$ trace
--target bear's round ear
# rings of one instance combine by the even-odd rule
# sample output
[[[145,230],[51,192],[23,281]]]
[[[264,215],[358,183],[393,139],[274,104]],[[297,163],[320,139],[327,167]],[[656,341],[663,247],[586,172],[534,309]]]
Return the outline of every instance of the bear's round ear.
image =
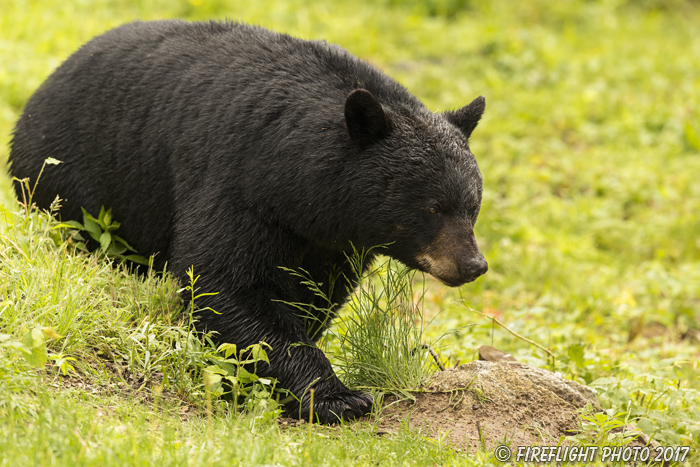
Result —
[[[443,114],[447,119],[451,123],[460,129],[468,139],[476,127],[485,110],[485,99],[483,96],[479,96],[469,104],[457,110],[444,112]]]
[[[349,94],[346,99],[344,113],[346,125],[351,138],[357,142],[362,146],[367,146],[382,138],[386,137],[391,131],[391,125],[381,105],[374,95],[368,91],[363,89],[356,89]]]

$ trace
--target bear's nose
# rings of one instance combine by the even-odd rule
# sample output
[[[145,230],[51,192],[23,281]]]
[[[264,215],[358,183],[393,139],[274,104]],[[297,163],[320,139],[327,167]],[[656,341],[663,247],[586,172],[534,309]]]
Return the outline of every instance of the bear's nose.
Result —
[[[488,271],[488,263],[483,256],[476,260],[476,264],[474,268],[475,272],[478,276],[480,276],[484,274]]]
[[[480,256],[469,259],[460,269],[461,276],[465,278],[468,283],[474,280],[484,274],[488,271],[488,263],[482,255],[478,255]]]

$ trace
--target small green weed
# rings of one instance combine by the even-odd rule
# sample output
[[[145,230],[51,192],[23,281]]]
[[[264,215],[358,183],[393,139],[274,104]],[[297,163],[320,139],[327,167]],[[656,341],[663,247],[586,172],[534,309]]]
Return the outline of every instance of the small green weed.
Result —
[[[124,255],[128,251],[136,254],[138,252],[122,238],[114,233],[120,227],[120,223],[113,220],[111,208],[106,210],[103,205],[97,218],[95,218],[82,207],[83,223],[72,220],[54,224],[51,229],[67,229],[71,240],[76,240],[76,242],[69,241],[78,250],[88,252],[85,239],[80,232],[85,230],[100,246],[100,251],[110,259],[126,260],[145,265],[149,265],[149,260],[142,256],[134,254]],[[57,165],[64,162],[50,157],[45,159],[33,186],[28,178],[23,179],[13,178],[20,186],[22,195],[21,203],[26,215],[25,219],[29,219],[34,208],[33,201],[34,195],[46,165]],[[60,200],[57,196],[49,211],[54,213],[60,205]]]
[[[265,348],[271,350],[271,346],[259,342],[237,352],[237,347],[233,344],[222,344],[217,349],[217,355],[223,354],[223,358],[216,356],[210,356],[209,360],[212,364],[203,369],[206,375],[208,388],[214,396],[220,397],[229,395],[234,405],[234,410],[238,410],[240,400],[242,400],[242,407],[245,411],[253,413],[268,413],[272,415],[281,413],[281,407],[277,399],[272,398],[284,393],[286,396],[286,391],[280,391],[276,389],[277,381],[273,378],[263,378],[256,375],[256,367],[259,362],[270,363]],[[247,370],[251,365],[254,367],[252,372]]]
[[[19,352],[26,360],[30,365],[36,368],[42,368],[50,358],[56,360],[60,360],[61,371],[66,375],[68,368],[72,369],[68,362],[76,360],[73,358],[53,355],[49,355],[46,344],[47,338],[54,339],[58,339],[62,337],[49,328],[38,326],[30,331],[26,331],[20,340],[13,340],[11,335],[5,334],[0,334],[0,348],[8,348]]]
[[[638,435],[633,432],[621,430],[629,424],[629,415],[624,412],[618,412],[613,409],[600,412],[595,412],[592,407],[589,405],[582,409],[580,421],[581,424],[579,433],[568,438],[583,445],[603,447],[608,446],[620,446],[628,444]]]
[[[126,260],[143,265],[150,265],[149,260],[141,255],[133,254],[124,254],[127,252],[137,253],[137,251],[122,238],[115,233],[121,224],[113,220],[111,208],[106,210],[103,205],[97,218],[94,217],[83,208],[81,208],[83,213],[83,224],[73,220],[65,221],[56,225],[56,228],[67,228],[71,238],[78,241],[73,245],[79,250],[86,252],[88,251],[85,243],[86,239],[81,235],[80,231],[86,231],[92,239],[99,243],[101,252],[109,258],[123,261]]]

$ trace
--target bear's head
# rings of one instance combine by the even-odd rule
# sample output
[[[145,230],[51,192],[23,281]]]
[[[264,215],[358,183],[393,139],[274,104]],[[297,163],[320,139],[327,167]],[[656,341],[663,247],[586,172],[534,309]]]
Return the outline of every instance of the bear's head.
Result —
[[[381,233],[371,241],[388,244],[386,253],[410,267],[429,273],[448,286],[458,286],[476,279],[487,271],[488,265],[479,248],[473,231],[480,209],[482,194],[482,177],[475,158],[470,150],[468,140],[485,110],[485,99],[481,96],[459,110],[433,114],[422,106],[407,108],[384,108],[371,92],[359,88],[348,95],[345,105],[345,122],[350,136],[361,148],[367,159],[375,162],[374,173],[379,173],[384,191],[381,202],[374,209],[376,231]]]

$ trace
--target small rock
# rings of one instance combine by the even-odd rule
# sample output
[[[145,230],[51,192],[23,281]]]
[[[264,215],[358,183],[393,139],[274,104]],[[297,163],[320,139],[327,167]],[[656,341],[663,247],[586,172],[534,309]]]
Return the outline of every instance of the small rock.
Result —
[[[512,355],[508,353],[495,348],[491,346],[484,345],[479,348],[479,359],[483,361],[495,362],[506,361],[510,361],[515,362],[516,360]]]

